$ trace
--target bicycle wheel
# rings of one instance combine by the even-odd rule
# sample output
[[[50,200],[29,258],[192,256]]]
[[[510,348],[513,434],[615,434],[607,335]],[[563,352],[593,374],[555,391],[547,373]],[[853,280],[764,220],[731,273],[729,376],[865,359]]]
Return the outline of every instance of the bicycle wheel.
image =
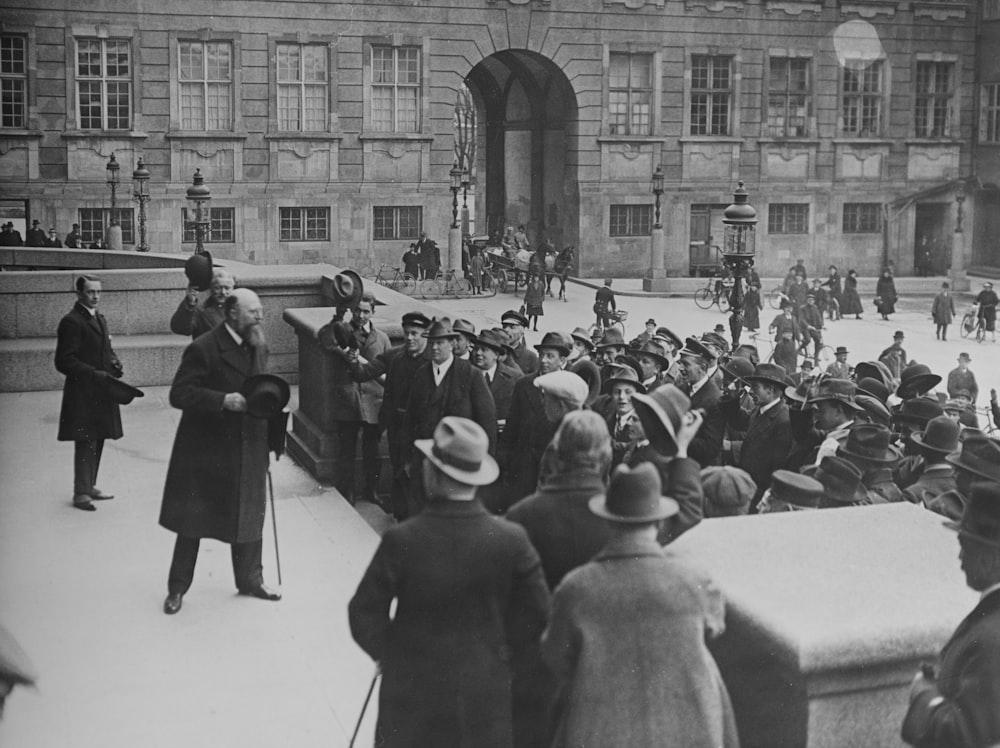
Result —
[[[815,365],[820,371],[825,372],[827,368],[836,359],[834,350],[831,346],[823,344],[820,348],[818,356],[816,358]]]
[[[443,289],[441,285],[437,280],[431,279],[426,279],[419,284],[419,293],[423,298],[434,297],[439,297],[443,295]]]
[[[976,322],[971,312],[967,312],[963,317],[960,327],[960,334],[962,338],[968,338],[969,336],[976,327]]]
[[[715,302],[714,298],[714,294],[712,290],[708,288],[703,288],[698,290],[694,294],[694,300],[697,306],[702,309],[710,309]]]
[[[463,296],[471,295],[472,291],[472,284],[467,278],[462,277],[460,278],[455,278],[453,282],[450,284],[450,292],[456,295]]]
[[[779,286],[770,292],[768,298],[770,306],[774,309],[780,309],[781,301],[786,297],[783,291]]]
[[[407,295],[412,295],[415,293],[417,286],[417,281],[413,276],[407,273],[404,273],[401,278],[400,284],[397,290]]]
[[[507,293],[509,282],[509,278],[506,269],[501,268],[493,272],[496,280],[496,285],[499,291],[503,293]]]
[[[716,301],[718,305],[720,312],[725,313],[723,314],[730,312],[730,306],[728,294],[725,291],[719,295]]]
[[[497,292],[497,287],[498,283],[492,273],[488,272],[484,272],[482,278],[481,294],[488,296],[495,296]]]

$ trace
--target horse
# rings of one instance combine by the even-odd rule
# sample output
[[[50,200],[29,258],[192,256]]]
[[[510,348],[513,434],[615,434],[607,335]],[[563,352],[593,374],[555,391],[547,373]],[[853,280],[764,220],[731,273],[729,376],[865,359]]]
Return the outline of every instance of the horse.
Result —
[[[559,298],[567,301],[565,290],[566,286],[566,281],[569,275],[575,255],[575,246],[570,245],[563,249],[558,255],[554,257],[550,255],[546,259],[547,273],[547,293],[552,296],[551,287],[553,277],[559,277],[560,284]]]

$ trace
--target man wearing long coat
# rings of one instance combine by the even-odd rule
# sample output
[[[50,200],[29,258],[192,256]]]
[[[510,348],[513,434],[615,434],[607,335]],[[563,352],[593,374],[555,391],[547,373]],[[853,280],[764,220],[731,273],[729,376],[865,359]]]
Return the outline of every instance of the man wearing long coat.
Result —
[[[159,522],[177,535],[168,581],[168,596],[163,609],[169,614],[176,613],[192,581],[201,538],[211,538],[231,544],[235,582],[238,592],[267,600],[279,600],[281,595],[263,585],[261,553],[266,494],[265,480],[268,463],[267,421],[246,415],[247,401],[241,393],[245,380],[267,368],[259,325],[263,315],[259,297],[247,289],[236,289],[225,301],[225,322],[191,343],[186,349],[170,390],[169,403],[182,411],[168,469]]]
[[[788,383],[785,370],[780,365],[764,363],[757,366],[753,376],[748,377],[757,404],[752,413],[749,427],[740,447],[738,465],[750,475],[757,487],[750,506],[754,509],[769,486],[773,472],[784,465],[792,448],[792,435],[789,411],[781,396]]]

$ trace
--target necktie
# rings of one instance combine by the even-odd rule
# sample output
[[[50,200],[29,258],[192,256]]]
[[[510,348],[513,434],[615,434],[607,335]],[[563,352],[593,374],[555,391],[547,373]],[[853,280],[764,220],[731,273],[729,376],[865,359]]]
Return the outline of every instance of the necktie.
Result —
[[[488,371],[486,372],[485,373],[485,378],[487,386],[487,387],[491,387],[492,380]]]

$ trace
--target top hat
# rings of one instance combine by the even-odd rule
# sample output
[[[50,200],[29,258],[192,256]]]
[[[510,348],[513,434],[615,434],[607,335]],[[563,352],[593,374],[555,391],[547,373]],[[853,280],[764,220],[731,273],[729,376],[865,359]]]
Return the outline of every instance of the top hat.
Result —
[[[571,338],[581,343],[590,351],[594,350],[595,346],[587,330],[581,327],[576,327],[571,334]]]
[[[501,315],[501,324],[509,324],[507,323],[517,324],[523,327],[528,327],[528,319],[523,315],[517,311],[513,310],[508,310]]]
[[[199,291],[205,291],[210,287],[213,273],[213,263],[211,255],[207,250],[202,252],[192,254],[186,261],[184,267],[184,271],[190,285]]]
[[[665,454],[674,450],[676,446],[676,435],[684,416],[690,409],[690,398],[673,384],[665,384],[646,394],[638,393],[632,396],[632,400],[646,436],[657,451]]]
[[[918,396],[933,389],[943,378],[939,375],[932,373],[929,367],[923,364],[915,363],[903,369],[900,375],[900,383],[895,393],[904,400]]]
[[[503,354],[507,348],[506,339],[499,334],[498,331],[490,329],[484,329],[479,334],[475,341],[477,346],[483,346],[491,349],[495,351],[499,354]]]
[[[649,356],[654,359],[660,364],[661,368],[665,369],[669,367],[671,362],[663,353],[663,349],[655,342],[649,341],[636,348],[628,349],[627,352],[637,359],[641,355]]]
[[[895,422],[916,424],[922,429],[930,420],[944,414],[943,406],[935,399],[924,397],[913,397],[903,401],[899,409],[894,413],[893,418]]]
[[[895,384],[893,375],[885,364],[880,361],[869,361],[856,364],[854,376],[859,383],[863,378],[872,378],[882,382],[888,388],[892,388]]]
[[[777,470],[772,474],[770,489],[772,497],[796,506],[817,508],[825,487],[814,478],[787,470]]]
[[[601,338],[596,345],[597,350],[609,347],[620,347],[625,348],[626,344],[621,332],[617,328],[613,327],[605,330]]]
[[[442,318],[433,321],[430,327],[422,333],[422,336],[430,340],[446,338],[451,339],[459,337],[459,333],[454,331],[449,320]]]
[[[835,351],[835,355],[845,354],[849,353],[848,349],[844,346],[837,346],[836,350]]]
[[[558,370],[534,378],[534,385],[544,393],[554,398],[575,404],[579,407],[583,405],[589,393],[588,385],[581,376],[573,372],[564,370]]]
[[[660,325],[656,330],[654,334],[654,338],[658,338],[670,343],[675,350],[678,350],[683,347],[683,341],[679,336],[668,328]]]
[[[791,383],[784,368],[780,365],[772,363],[762,363],[757,365],[752,373],[746,377],[747,381],[753,381],[758,380],[776,386],[781,392]]]
[[[461,319],[456,319],[453,325],[454,332],[466,335],[472,342],[475,342],[477,338],[474,325],[467,320]]]
[[[247,378],[240,390],[247,402],[247,414],[252,417],[259,418],[269,418],[280,413],[290,400],[290,387],[287,381],[279,376],[272,374],[257,374]]]
[[[618,364],[613,364],[606,370],[602,386],[602,391],[606,393],[610,393],[611,385],[616,382],[628,384],[632,385],[639,393],[645,393],[645,388],[639,379],[637,372],[630,366]]]
[[[494,482],[499,475],[499,468],[494,458],[488,454],[489,444],[488,436],[481,426],[472,420],[455,416],[445,416],[438,423],[431,439],[416,439],[414,444],[438,469],[453,479],[463,484],[473,486],[487,485]]]
[[[573,348],[571,341],[564,334],[557,332],[546,332],[540,344],[533,346],[536,350],[549,349],[553,349],[559,352],[563,356],[568,356]]]
[[[890,392],[889,388],[879,379],[871,377],[863,377],[858,380],[856,395],[867,395],[875,398],[884,404],[887,402]]]
[[[685,341],[684,347],[680,350],[679,355],[686,355],[699,357],[710,363],[716,360],[719,357],[701,341],[693,337],[688,337]]]
[[[332,280],[331,291],[335,307],[355,308],[363,293],[363,282],[360,276],[356,271],[348,269],[337,273]]]
[[[858,493],[862,480],[862,471],[852,463],[841,457],[829,455],[823,458],[820,464],[813,473],[813,477],[823,485],[825,498],[831,499],[837,503],[850,504],[858,500]]]
[[[144,397],[144,392],[137,388],[111,376],[108,376],[102,380],[104,384],[104,390],[109,399],[118,404],[125,405],[131,403],[135,398]]]
[[[855,401],[856,389],[855,383],[846,379],[828,377],[819,382],[815,392],[811,393],[807,402],[811,404],[827,400],[833,400],[844,404],[857,411],[862,409]]]
[[[404,327],[419,327],[425,329],[429,328],[431,324],[431,320],[421,312],[414,311],[405,313],[402,317],[401,326]]]
[[[956,467],[992,481],[1000,482],[1000,443],[988,437],[983,433],[968,435],[962,442],[960,454],[946,457],[946,461]]]
[[[651,463],[645,462],[632,469],[623,464],[616,467],[612,473],[606,495],[599,495],[590,499],[589,508],[593,514],[616,523],[629,524],[652,523],[677,514],[680,507],[675,500],[661,496],[662,486],[658,470]]]
[[[754,374],[754,366],[749,360],[741,357],[734,357],[720,367],[724,372],[735,379],[742,382],[748,377]]]
[[[1000,485],[994,482],[978,481],[973,485],[960,521],[956,523],[950,521],[943,523],[963,535],[1000,548]]]
[[[914,433],[910,437],[913,442],[920,447],[947,454],[955,451],[959,445],[960,424],[946,415],[942,415],[930,420],[922,433]]]
[[[38,219],[34,219],[32,222],[33,227],[34,226],[37,226],[40,222]]]
[[[582,378],[588,388],[588,393],[585,399],[585,404],[589,406],[593,404],[601,394],[601,375],[600,370],[596,364],[588,358],[581,358],[572,363],[568,370]]]
[[[881,424],[871,423],[856,423],[850,428],[846,442],[839,445],[836,452],[837,456],[843,456],[852,457],[874,463],[891,463],[897,461],[900,455],[896,448],[890,444],[891,433],[887,427]]]

